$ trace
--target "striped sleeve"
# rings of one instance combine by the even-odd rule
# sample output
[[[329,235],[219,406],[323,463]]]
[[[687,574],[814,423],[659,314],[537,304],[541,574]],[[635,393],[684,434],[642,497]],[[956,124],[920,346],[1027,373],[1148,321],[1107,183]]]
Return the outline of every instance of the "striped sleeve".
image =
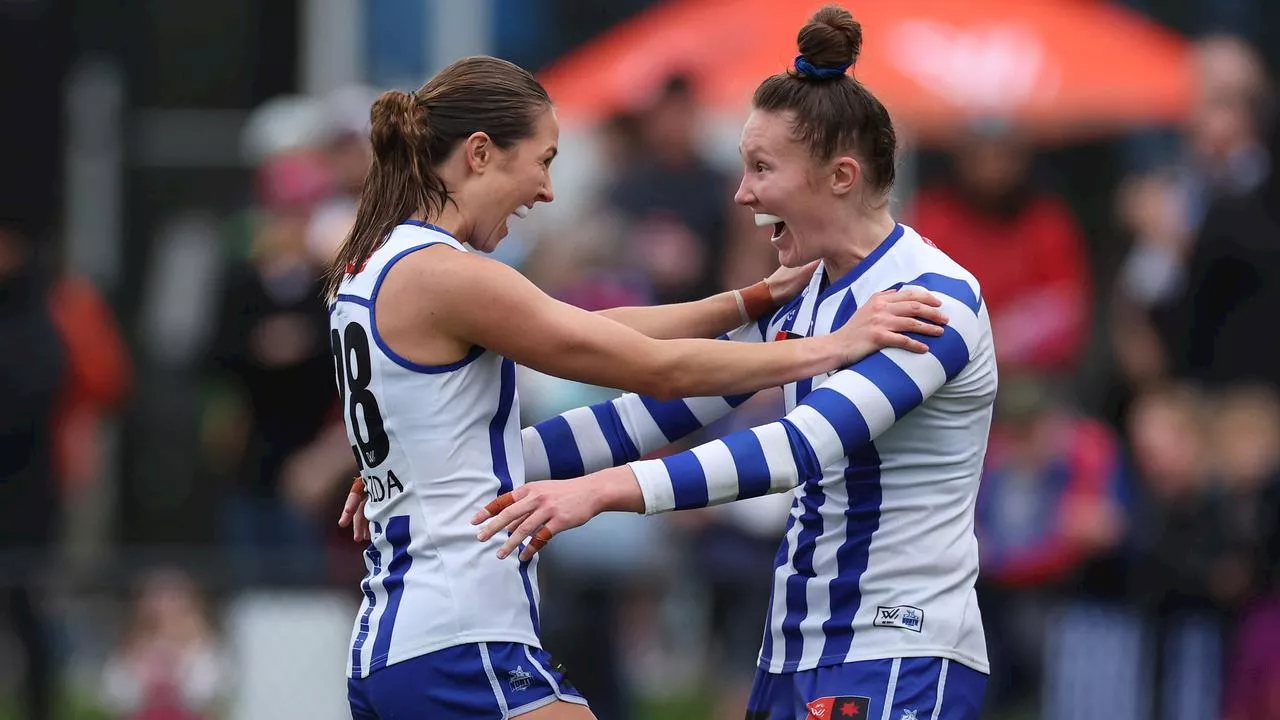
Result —
[[[982,335],[977,294],[954,287],[943,291],[933,283],[906,283],[923,285],[938,296],[950,321],[940,337],[914,336],[929,347],[929,353],[917,354],[894,348],[880,351],[833,375],[780,421],[741,431],[667,458],[630,463],[644,494],[646,514],[712,505],[790,489],[810,479],[821,477],[822,471],[881,434],[967,367]]]
[[[750,398],[750,394],[688,398],[665,401],[630,393],[611,401],[573,409],[522,430],[526,481],[572,478],[635,460],[718,420]],[[762,342],[771,317],[766,317],[743,326],[719,339],[743,342]]]

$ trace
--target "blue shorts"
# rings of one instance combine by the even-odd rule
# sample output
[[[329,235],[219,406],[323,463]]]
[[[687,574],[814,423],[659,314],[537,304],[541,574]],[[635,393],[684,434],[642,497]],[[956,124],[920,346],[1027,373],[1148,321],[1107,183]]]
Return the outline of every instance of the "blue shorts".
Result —
[[[560,700],[585,705],[586,701],[567,681],[562,670],[555,665],[546,651],[518,643],[495,642],[458,645],[387,666],[363,678],[348,679],[348,697],[353,720],[461,720],[514,717]]]
[[[978,720],[988,676],[954,661],[935,658],[905,658],[856,662],[790,673],[775,674],[757,670],[748,705],[746,720]]]

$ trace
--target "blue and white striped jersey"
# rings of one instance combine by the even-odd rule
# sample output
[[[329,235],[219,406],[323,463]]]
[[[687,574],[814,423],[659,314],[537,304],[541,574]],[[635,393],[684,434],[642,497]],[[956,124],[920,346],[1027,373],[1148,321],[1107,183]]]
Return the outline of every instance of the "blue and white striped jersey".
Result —
[[[374,316],[380,285],[393,264],[408,254],[438,243],[465,252],[465,248],[444,231],[412,222],[398,226],[358,273],[347,277],[331,310],[331,338],[348,435],[368,490],[366,512],[373,538],[365,553],[368,573],[362,584],[364,598],[353,629],[349,673],[359,678],[388,665],[460,643],[510,641],[538,647],[536,561],[527,564],[496,558],[502,537],[480,544],[470,517],[490,500],[524,482],[514,362],[477,347],[456,363],[440,366],[419,365],[398,355],[381,339]]]
[[[996,364],[988,315],[975,278],[910,228],[900,225],[869,257],[829,287],[820,268],[803,294],[770,316],[732,332],[729,339],[756,342],[829,333],[845,323],[877,291],[920,286],[938,296],[950,321],[941,338],[919,338],[931,348],[927,355],[892,349],[876,353],[845,369],[785,386],[786,414],[780,421],[742,431],[662,459],[637,461],[641,456],[716,420],[744,401],[746,397],[706,397],[663,402],[631,394],[590,408],[579,408],[523,431],[527,479],[565,478],[628,462],[639,480],[648,513],[699,507],[788,490],[794,495],[785,536],[777,556],[769,619],[759,658],[760,667],[775,674],[863,660],[910,657],[948,658],[988,673],[984,636],[974,588],[979,559],[974,529],[974,509],[997,383]]]

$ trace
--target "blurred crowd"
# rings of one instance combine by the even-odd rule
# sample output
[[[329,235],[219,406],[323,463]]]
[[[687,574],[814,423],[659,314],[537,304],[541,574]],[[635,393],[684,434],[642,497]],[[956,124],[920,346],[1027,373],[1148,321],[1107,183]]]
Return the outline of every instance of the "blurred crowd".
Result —
[[[1197,100],[1171,151],[1131,161],[1108,204],[1104,231],[1086,235],[1077,210],[1056,185],[1052,158],[1002,118],[975,119],[954,145],[925,153],[920,186],[899,192],[900,216],[977,275],[991,316],[1001,365],[1001,387],[977,512],[982,568],[979,591],[992,659],[990,717],[1280,719],[1280,343],[1266,328],[1280,304],[1280,159],[1272,79],[1252,47],[1237,38],[1217,35],[1196,45]],[[254,168],[245,208],[217,224],[214,281],[182,292],[207,295],[209,326],[196,343],[200,389],[191,442],[209,522],[198,561],[142,569],[98,678],[98,703],[110,716],[135,720],[194,720],[213,717],[235,679],[219,634],[215,599],[256,587],[336,588],[355,595],[362,570],[359,548],[333,526],[354,466],[338,409],[319,273],[349,228],[369,157],[367,126],[371,89],[352,88],[324,97],[281,97],[255,110],[242,145]],[[624,720],[655,694],[702,693],[706,718],[742,717],[788,499],[775,497],[660,518],[606,516],[557,540],[543,562],[545,640],[602,718]],[[34,717],[47,718],[63,654],[43,579],[106,470],[106,430],[154,359],[124,339],[102,294],[34,246],[24,226],[0,227],[0,333],[16,351],[0,353],[0,601],[16,630],[22,693]],[[777,264],[766,237],[732,201],[737,170],[704,153],[706,125],[690,80],[676,73],[644,104],[612,117],[597,131],[604,175],[570,219],[516,224],[496,257],[518,267],[548,293],[586,309],[689,300],[756,281]],[[526,371],[520,379],[522,410],[528,423],[613,394]],[[776,417],[781,395],[765,391],[693,442]]]

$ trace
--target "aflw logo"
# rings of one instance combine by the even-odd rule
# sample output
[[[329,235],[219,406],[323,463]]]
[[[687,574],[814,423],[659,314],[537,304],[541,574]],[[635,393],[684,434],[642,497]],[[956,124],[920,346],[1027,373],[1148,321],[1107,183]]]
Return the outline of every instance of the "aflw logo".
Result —
[[[922,632],[923,620],[923,610],[912,606],[897,606],[889,607],[879,606],[873,624],[880,627],[892,627],[910,630],[917,632]]]

